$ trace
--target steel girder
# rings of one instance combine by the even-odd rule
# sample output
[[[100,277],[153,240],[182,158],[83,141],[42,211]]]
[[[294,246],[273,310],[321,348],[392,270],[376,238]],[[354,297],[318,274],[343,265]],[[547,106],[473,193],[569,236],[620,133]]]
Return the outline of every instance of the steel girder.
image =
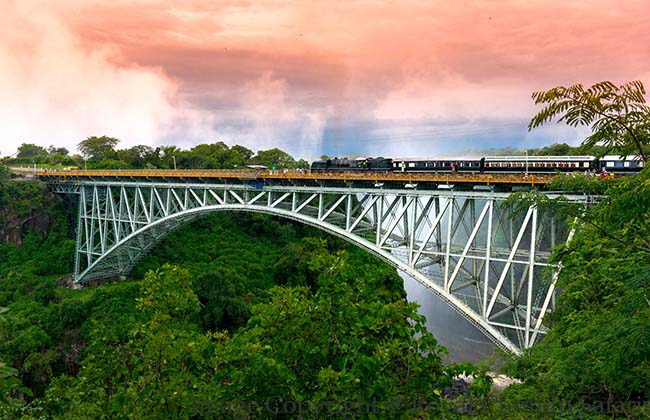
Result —
[[[171,231],[207,213],[223,210],[261,212],[291,219],[314,226],[343,238],[373,253],[427,287],[480,329],[500,347],[515,353],[534,345],[545,331],[542,319],[544,314],[553,310],[557,267],[546,262],[552,247],[570,237],[567,227],[557,225],[550,216],[533,206],[522,213],[514,214],[500,203],[508,197],[508,193],[401,190],[280,186],[265,186],[194,184],[114,182],[80,182],[76,191],[80,195],[74,282],[82,283],[94,279],[128,274],[140,258]],[[582,201],[582,197],[572,197],[573,201]]]

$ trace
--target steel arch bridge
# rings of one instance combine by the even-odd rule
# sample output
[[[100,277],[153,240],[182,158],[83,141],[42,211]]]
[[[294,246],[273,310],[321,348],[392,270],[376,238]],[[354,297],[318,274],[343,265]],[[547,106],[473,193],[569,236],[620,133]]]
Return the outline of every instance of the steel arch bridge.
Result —
[[[265,185],[253,182],[202,182],[198,180],[140,180],[129,178],[66,180],[54,177],[46,178],[54,192],[79,194],[79,202],[74,279],[79,284],[94,279],[126,275],[149,250],[173,230],[211,212],[220,211],[247,211],[264,213],[305,223],[340,237],[374,254],[424,285],[481,330],[503,349],[517,354],[535,344],[547,330],[542,323],[543,315],[554,309],[555,283],[559,267],[546,262],[552,247],[569,239],[571,235],[566,225],[556,224],[551,216],[533,205],[515,214],[509,207],[501,205],[511,194],[490,192],[391,188],[386,189],[371,185],[342,187],[328,186]],[[569,196],[570,201],[583,202],[585,197]]]

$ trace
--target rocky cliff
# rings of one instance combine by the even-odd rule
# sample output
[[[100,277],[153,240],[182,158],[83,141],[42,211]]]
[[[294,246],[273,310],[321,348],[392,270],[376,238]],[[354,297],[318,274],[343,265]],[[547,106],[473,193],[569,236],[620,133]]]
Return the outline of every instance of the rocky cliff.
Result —
[[[47,237],[52,223],[56,223],[57,217],[61,217],[61,211],[68,216],[72,214],[69,201],[65,201],[60,197],[48,191],[46,185],[38,181],[5,181],[0,183],[0,244],[5,243],[21,244],[22,239],[27,232],[32,232]]]

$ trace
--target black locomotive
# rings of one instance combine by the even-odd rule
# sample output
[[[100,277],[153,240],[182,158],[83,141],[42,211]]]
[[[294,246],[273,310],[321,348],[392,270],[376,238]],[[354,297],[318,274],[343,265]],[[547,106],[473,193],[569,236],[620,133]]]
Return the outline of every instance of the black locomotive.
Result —
[[[355,159],[341,158],[337,158],[315,161],[311,165],[311,172],[335,172],[358,171],[378,171],[385,172],[393,170],[393,159],[389,158],[377,157],[379,158],[361,158]]]

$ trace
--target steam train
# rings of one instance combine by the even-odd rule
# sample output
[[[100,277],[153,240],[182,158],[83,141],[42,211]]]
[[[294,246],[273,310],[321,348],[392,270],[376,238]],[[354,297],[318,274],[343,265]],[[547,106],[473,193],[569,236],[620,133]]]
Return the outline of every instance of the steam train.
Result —
[[[617,174],[637,173],[643,169],[645,163],[637,157],[631,156],[624,158],[614,155],[608,155],[599,159],[593,156],[505,156],[483,157],[429,158],[392,158],[376,157],[351,159],[345,158],[336,158],[314,161],[311,165],[311,172],[379,171],[384,172],[422,172],[445,173],[517,173],[540,174],[560,172],[607,172]]]

